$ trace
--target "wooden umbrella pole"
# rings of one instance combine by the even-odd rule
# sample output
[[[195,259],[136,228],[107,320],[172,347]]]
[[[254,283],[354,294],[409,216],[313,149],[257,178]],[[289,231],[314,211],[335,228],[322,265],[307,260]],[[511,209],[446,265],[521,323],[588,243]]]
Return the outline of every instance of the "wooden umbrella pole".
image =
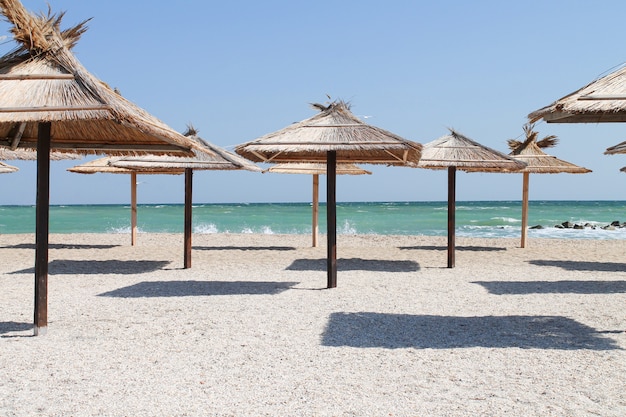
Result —
[[[130,174],[131,182],[131,245],[134,246],[137,240],[137,175],[135,171]]]
[[[185,168],[185,198],[184,221],[184,268],[186,269],[191,268],[192,236],[192,194],[193,172],[192,168]]]
[[[37,157],[37,183],[36,206],[36,240],[34,302],[34,336],[45,335],[47,330],[47,299],[49,228],[49,189],[51,122],[45,122],[38,125]]]
[[[319,228],[318,224],[319,202],[319,175],[314,173],[313,178],[313,194],[312,198],[313,202],[312,215],[312,247],[318,247],[318,234]]]
[[[528,202],[529,180],[529,172],[523,172],[523,190],[522,213],[521,238],[521,249],[526,247],[527,236],[528,216]]]
[[[455,194],[456,182],[456,166],[448,167],[448,250],[447,267],[452,269],[455,265],[455,204],[456,198]]]
[[[336,151],[328,151],[327,154],[327,288],[335,288],[337,284],[336,235]]]

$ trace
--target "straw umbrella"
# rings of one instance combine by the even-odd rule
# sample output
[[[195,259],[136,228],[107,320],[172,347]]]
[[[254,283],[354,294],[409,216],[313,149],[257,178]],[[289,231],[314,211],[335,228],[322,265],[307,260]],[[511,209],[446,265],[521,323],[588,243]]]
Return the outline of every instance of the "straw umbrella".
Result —
[[[137,199],[136,178],[137,174],[169,174],[174,175],[185,174],[185,251],[184,262],[185,268],[191,267],[191,218],[192,170],[233,170],[242,169],[260,172],[260,168],[241,157],[216,146],[197,136],[197,131],[191,127],[184,134],[195,142],[197,146],[192,149],[195,157],[171,157],[160,155],[148,155],[132,157],[106,157],[91,161],[68,169],[71,172],[85,174],[103,173],[128,174],[131,178],[131,245],[135,245],[137,234]]]
[[[130,175],[131,193],[131,245],[135,246],[137,238],[137,194],[136,190],[137,178],[137,171],[129,169],[114,166],[114,163],[123,157],[117,156],[110,156],[93,160],[67,169],[70,172],[84,174],[106,173],[119,174],[125,174]],[[152,171],[148,172],[142,172],[146,174],[180,174],[183,172],[178,172],[174,173],[169,171],[157,172],[159,171]]]
[[[342,101],[335,101],[327,105],[316,104],[312,106],[319,110],[319,114],[234,148],[237,153],[255,162],[281,163],[288,162],[327,163],[327,288],[336,287],[337,270],[336,259],[336,169],[337,163],[364,163],[406,166],[418,163],[421,152],[421,145],[407,140],[385,130],[366,124],[351,113],[349,105]]]
[[[312,247],[318,247],[318,224],[319,202],[319,175],[326,175],[327,165],[320,163],[283,163],[271,167],[264,172],[291,174],[309,174],[313,176],[312,195],[313,206],[312,209]],[[336,175],[371,175],[371,172],[363,169],[354,164],[337,164],[336,171]]]
[[[18,171],[19,169],[16,167],[0,162],[0,173],[10,173]]]
[[[0,147],[0,161],[13,160],[37,160],[37,152],[32,150],[24,149],[19,149],[13,150],[6,148]],[[59,160],[72,159],[74,160],[83,158],[78,154],[74,154],[63,152],[50,152],[50,160]],[[1,164],[6,167],[8,167],[12,170],[2,172],[13,172],[19,169],[5,164]]]
[[[547,123],[587,123],[626,122],[626,65],[611,73],[592,82],[578,90],[559,99],[549,105],[535,111],[528,115],[530,122],[535,122],[543,118]]]
[[[0,145],[13,149],[28,148],[37,150],[37,187],[34,334],[46,333],[47,325],[48,225],[49,207],[49,154],[51,149],[64,152],[94,154],[100,153],[123,154],[130,152],[179,152],[187,155],[191,146],[186,138],[140,108],[128,101],[85,69],[70,52],[87,28],[86,21],[66,30],[60,28],[63,14],[36,15],[27,11],[19,0],[0,0],[0,11],[13,26],[11,31],[18,47],[0,59]]]
[[[181,157],[162,155],[148,155],[122,158],[108,163],[114,167],[131,170],[136,173],[164,173],[179,174],[184,173],[185,177],[184,254],[184,268],[191,268],[192,234],[192,187],[194,170],[245,170],[258,172],[262,170],[254,164],[239,156],[206,141],[198,136],[196,130],[190,126],[185,135],[194,141],[196,146],[192,148],[194,157]],[[134,221],[134,231],[136,228],[136,191],[133,191],[135,200]]]
[[[550,174],[561,173],[587,173],[592,171],[590,170],[559,159],[553,156],[544,153],[542,149],[555,146],[558,142],[557,136],[551,135],[547,136],[537,141],[538,132],[534,131],[534,124],[529,123],[524,125],[525,141],[520,141],[512,139],[508,141],[509,148],[513,151],[508,155],[527,164],[521,171],[523,174],[523,191],[522,210],[521,243],[522,248],[526,247],[528,218],[528,203],[529,177],[530,173]]]
[[[438,169],[448,169],[448,248],[447,267],[452,269],[455,265],[455,207],[456,173],[457,169],[468,172],[512,172],[517,171],[526,165],[522,162],[517,161],[495,150],[480,144],[451,129],[449,134],[424,145],[422,156],[418,164],[419,168]]]

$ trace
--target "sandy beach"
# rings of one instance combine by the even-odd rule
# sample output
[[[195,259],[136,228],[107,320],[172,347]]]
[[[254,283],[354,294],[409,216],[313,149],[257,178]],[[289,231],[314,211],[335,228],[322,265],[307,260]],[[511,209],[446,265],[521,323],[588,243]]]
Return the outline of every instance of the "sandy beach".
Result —
[[[131,247],[128,234],[75,234],[51,236],[47,335],[32,337],[34,235],[0,235],[0,416],[626,416],[626,245],[623,241],[531,239],[527,248],[519,248],[519,239],[457,239],[456,268],[446,269],[446,238],[414,236],[338,236],[338,288],[326,290],[325,247],[311,248],[309,235],[195,234],[192,269],[183,269],[183,236],[175,234],[139,234],[138,245]]]

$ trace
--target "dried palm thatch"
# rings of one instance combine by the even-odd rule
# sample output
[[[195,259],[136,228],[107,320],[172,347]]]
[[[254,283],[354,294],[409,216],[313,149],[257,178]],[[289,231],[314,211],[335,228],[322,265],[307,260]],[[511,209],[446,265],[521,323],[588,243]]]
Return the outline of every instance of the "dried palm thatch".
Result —
[[[235,147],[236,153],[255,162],[283,163],[298,162],[317,163],[326,162],[328,169],[327,188],[327,288],[336,288],[336,167],[338,163],[364,163],[408,166],[415,166],[420,159],[422,145],[409,141],[387,131],[364,123],[351,113],[347,103],[339,100],[326,105],[314,104],[313,107],[320,110],[319,114],[247,143]]]
[[[104,153],[115,154],[142,153],[179,153],[187,155],[191,146],[188,139],[124,98],[88,72],[72,54],[71,49],[86,29],[86,21],[63,32],[60,28],[63,15],[34,15],[27,11],[19,0],[0,0],[0,10],[12,27],[12,33],[18,45],[14,51],[0,58],[0,147],[37,149],[37,179],[35,251],[35,292],[34,335],[45,334],[47,327],[47,302],[49,203],[49,153],[51,149],[62,152],[91,154]]]
[[[9,173],[18,171],[19,169],[16,167],[0,162],[0,174],[3,173]]]
[[[508,140],[509,148],[513,151],[508,155],[515,159],[523,162],[527,165],[520,172],[539,173],[587,173],[592,171],[544,153],[542,149],[553,147],[558,143],[557,137],[553,135],[547,136],[537,141],[538,132],[534,131],[534,124],[529,123],[523,126],[526,138],[524,141]]]
[[[621,154],[625,154],[626,152],[626,141],[625,141],[610,147],[605,150],[604,154],[608,155]]]
[[[118,156],[110,156],[97,159],[66,169],[70,172],[82,174],[111,173],[109,174],[123,174],[130,175],[131,205],[131,245],[135,246],[137,238],[137,175],[137,170],[113,166],[115,162],[123,157]],[[174,171],[167,169],[161,171],[154,169],[139,173],[143,174],[182,174],[185,170],[178,170]]]
[[[326,174],[327,170],[326,164],[318,163],[285,163],[281,164],[276,164],[263,172],[290,174],[299,174],[322,175]],[[336,171],[336,175],[362,175],[364,174],[371,175],[371,171],[365,170],[354,164],[342,163],[344,164],[337,164]]]
[[[193,143],[192,150],[194,157],[183,157],[164,155],[145,155],[129,157],[111,157],[103,158],[69,169],[70,172],[87,173],[101,172],[131,174],[131,245],[135,245],[137,237],[137,227],[136,174],[185,174],[185,228],[184,268],[191,268],[191,249],[192,175],[192,170],[236,170],[240,169],[261,172],[257,166],[243,158],[217,146],[209,143],[198,136],[196,129],[190,126],[184,136],[189,138]]]
[[[181,157],[165,155],[147,155],[122,158],[110,164],[115,167],[129,169],[138,173],[185,173],[185,231],[184,268],[191,268],[192,202],[192,170],[245,170],[261,172],[260,168],[243,158],[208,142],[199,137],[195,128],[190,126],[185,134],[193,143],[193,157]],[[133,230],[137,227],[133,224]]]
[[[449,167],[455,167],[460,170],[470,172],[517,172],[526,165],[498,151],[480,144],[455,131],[456,130],[450,129],[450,134],[446,135],[424,145],[418,167],[432,169],[445,169]]]
[[[114,163],[123,157],[118,156],[110,156],[106,157],[100,158],[66,169],[70,172],[84,174],[106,173],[121,174],[129,174],[136,171],[129,169],[114,166]],[[163,173],[171,174],[171,172],[168,171],[164,172],[149,172],[154,174]]]
[[[526,163],[526,167],[521,170],[523,174],[521,240],[521,247],[526,248],[529,201],[529,173],[549,174],[560,173],[571,173],[578,174],[591,172],[591,170],[576,165],[544,153],[542,149],[553,147],[559,142],[555,135],[549,135],[537,141],[538,132],[534,130],[534,123],[526,123],[523,128],[525,136],[525,141],[519,141],[511,139],[507,141],[510,149],[512,150],[509,155],[518,160]]]
[[[455,236],[456,170],[458,169],[469,172],[512,172],[517,171],[526,165],[522,162],[517,161],[495,150],[480,144],[449,128],[451,133],[424,145],[421,158],[418,164],[419,168],[438,169],[448,169],[448,249],[447,268],[455,267]]]
[[[49,6],[47,17],[44,13],[37,16],[26,13],[23,7],[19,1],[11,0],[7,0],[2,2],[3,11],[8,21],[12,22],[14,26],[11,30],[15,40],[20,44],[14,52],[17,55],[24,53],[44,53],[49,50],[55,48],[57,39],[50,38],[49,34],[52,32],[57,32],[61,35],[60,39],[65,47],[69,49],[73,48],[81,36],[87,29],[86,24],[90,19],[86,20],[71,28],[64,31],[60,30],[61,21],[65,13],[60,13],[56,16],[52,14]]]
[[[0,147],[0,160],[37,160],[37,155],[36,151],[28,149],[17,149],[13,150],[6,148]],[[50,160],[56,161],[61,160],[77,160],[82,158],[82,156],[78,154],[71,153],[65,152],[58,152],[54,151],[50,153]]]
[[[541,148],[550,148],[555,146],[558,142],[558,138],[554,135],[550,135],[546,136],[540,140],[537,140],[538,132],[534,130],[534,123],[526,123],[523,127],[525,137],[525,141],[520,141],[516,139],[510,139],[506,141],[510,149],[515,153],[520,153],[516,151],[523,149],[530,143],[535,143]]]
[[[622,167],[620,170],[621,172],[625,172],[626,174],[626,167]]]
[[[547,123],[587,123],[620,122],[626,121],[626,66],[622,66],[613,72],[590,83],[578,90],[559,99],[547,106],[530,113],[528,117],[531,122],[535,122],[543,118]]]
[[[52,122],[51,139],[51,148],[63,152],[125,154],[137,152],[186,152],[189,145],[183,136],[126,99],[87,71],[70,51],[87,28],[86,21],[66,30],[60,30],[63,14],[36,15],[28,12],[18,0],[0,0],[0,8],[4,16],[12,25],[13,36],[18,45],[15,50],[0,58],[0,145],[12,148],[36,148],[39,122]]]
[[[206,141],[198,136],[196,128],[189,126],[184,136],[190,139],[193,143],[192,151],[194,156],[185,157],[166,155],[147,155],[123,157],[109,163],[116,167],[125,168],[142,173],[146,173],[151,171],[179,173],[183,173],[185,169],[202,170],[246,170],[260,172],[260,168],[244,158]]]
[[[283,163],[288,162],[325,162],[328,151],[336,151],[337,163],[363,163],[397,165],[416,164],[420,157],[421,145],[405,139],[385,130],[366,124],[351,113],[349,105],[339,100],[326,105],[312,104],[320,113],[312,117],[293,124],[285,128],[236,147],[235,152],[255,162]]]
[[[254,164],[243,158],[224,149],[210,143],[197,136],[197,132],[191,127],[184,135],[190,138],[194,143],[192,150],[194,157],[188,157],[164,155],[115,156],[101,158],[67,169],[71,172],[87,174],[100,173],[116,173],[127,174],[134,172],[141,174],[183,174],[186,169],[201,170],[231,170],[242,169],[259,172],[262,170]]]

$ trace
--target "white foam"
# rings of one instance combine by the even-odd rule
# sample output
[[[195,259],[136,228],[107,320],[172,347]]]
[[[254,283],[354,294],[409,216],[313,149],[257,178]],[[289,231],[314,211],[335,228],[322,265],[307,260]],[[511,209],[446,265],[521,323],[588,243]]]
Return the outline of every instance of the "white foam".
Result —
[[[344,223],[342,227],[337,230],[338,233],[343,234],[357,234],[357,230],[351,224],[348,220],[344,220]]]
[[[219,233],[219,231],[216,225],[212,223],[203,223],[205,224],[200,224],[195,226],[194,229],[194,233],[203,234],[210,234]]]

